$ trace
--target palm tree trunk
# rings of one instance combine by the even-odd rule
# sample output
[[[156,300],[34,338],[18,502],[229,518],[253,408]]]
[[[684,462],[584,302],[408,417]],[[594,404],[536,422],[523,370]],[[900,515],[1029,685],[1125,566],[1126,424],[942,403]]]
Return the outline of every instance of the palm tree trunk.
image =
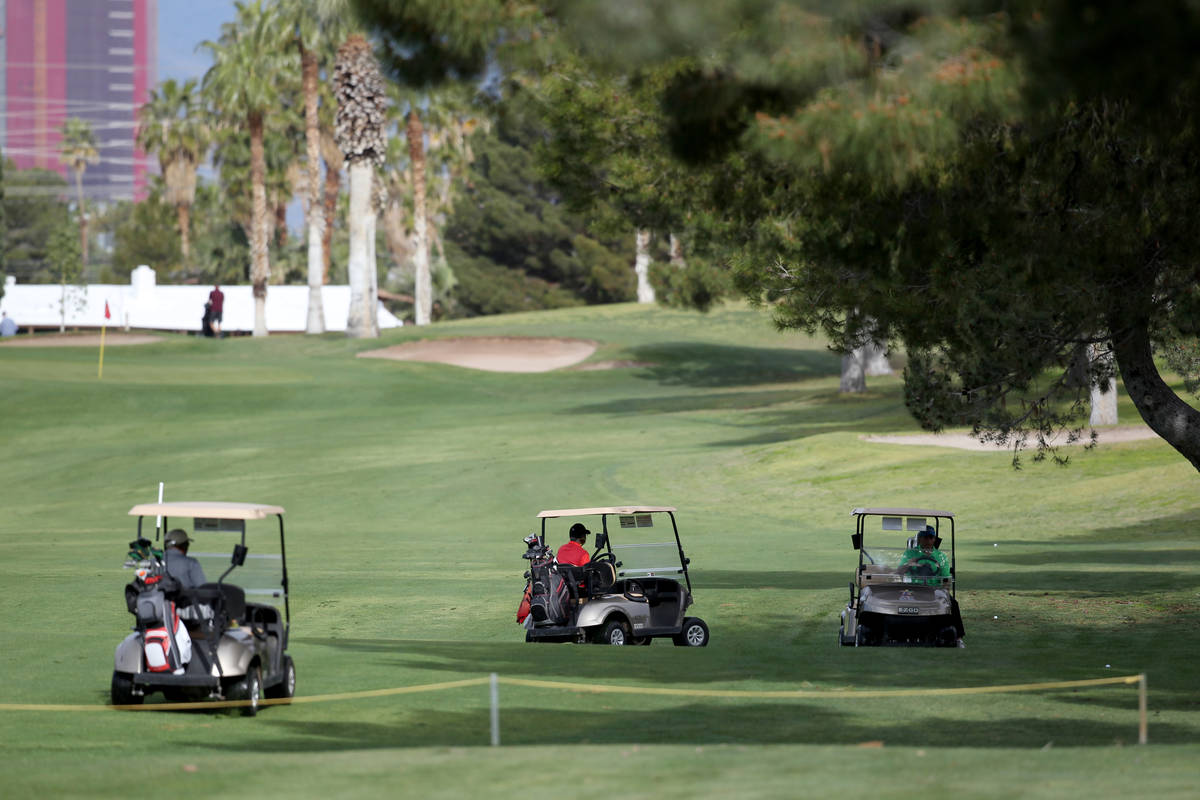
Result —
[[[652,304],[656,302],[656,294],[649,280],[649,266],[651,261],[649,252],[650,230],[640,229],[636,233],[636,243],[635,272],[637,276],[637,303]]]
[[[331,167],[328,161],[326,161],[324,196],[324,224],[322,240],[322,284],[329,284],[331,253],[331,243],[336,214],[337,200],[340,193],[340,170]]]
[[[274,212],[275,222],[274,226],[276,242],[281,251],[287,248],[288,240],[288,233],[286,216],[287,208],[287,203],[280,203],[275,206]]]
[[[83,171],[79,169],[75,169],[75,174],[77,193],[79,221],[81,240],[81,244],[82,264],[85,270],[88,263],[88,221],[84,204],[84,198],[82,188],[82,179]]]
[[[305,109],[305,127],[308,193],[306,206],[307,260],[307,272],[309,291],[306,333],[318,334],[325,332],[322,291],[324,272],[323,243],[324,219],[319,206],[321,190],[320,179],[319,125],[318,114],[318,61],[315,53],[301,47],[301,55]]]
[[[252,202],[251,271],[252,290],[255,302],[255,318],[253,336],[268,336],[265,318],[265,305],[269,272],[268,247],[268,215],[265,184],[264,128],[262,112],[251,112],[248,120],[250,133]]]
[[[350,290],[350,303],[347,322],[347,335],[356,338],[373,338],[379,334],[371,326],[371,310],[369,304],[371,283],[368,270],[374,267],[368,263],[369,255],[367,236],[369,227],[368,216],[373,214],[371,191],[374,167],[369,160],[360,160],[349,165],[349,244],[348,275]]]
[[[378,311],[378,269],[376,253],[377,210],[372,202],[365,223],[366,229],[365,233],[368,254],[367,267],[368,288],[367,307],[368,319],[372,338],[379,336]]]
[[[176,205],[177,217],[181,238],[181,257],[186,268],[190,263],[190,206],[185,203],[180,203]]]
[[[414,197],[414,220],[415,250],[413,259],[415,278],[414,293],[415,297],[414,310],[415,323],[420,326],[429,324],[431,320],[432,300],[432,286],[430,269],[426,198],[424,135],[423,127],[415,108],[409,111],[407,132]]]

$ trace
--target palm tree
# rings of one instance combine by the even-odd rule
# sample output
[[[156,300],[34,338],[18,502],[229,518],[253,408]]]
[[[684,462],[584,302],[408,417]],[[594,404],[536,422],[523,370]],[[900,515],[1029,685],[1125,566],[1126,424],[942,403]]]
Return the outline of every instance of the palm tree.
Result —
[[[307,272],[309,288],[309,300],[306,333],[322,333],[325,329],[321,287],[325,280],[327,239],[325,235],[325,218],[322,213],[320,164],[321,158],[321,139],[319,118],[320,82],[321,68],[332,64],[336,46],[344,40],[346,34],[344,22],[347,0],[323,0],[314,4],[311,0],[278,0],[277,7],[285,24],[291,29],[293,41],[300,55],[304,105],[307,182],[307,201],[305,206],[307,239]]]
[[[190,260],[190,209],[194,201],[198,167],[203,160],[212,140],[210,122],[203,108],[195,80],[187,80],[182,86],[170,78],[152,92],[148,101],[140,110],[137,143],[144,151],[157,153],[166,190],[164,200],[176,207],[179,228],[182,259],[186,268]]]
[[[386,97],[382,77],[370,46],[363,36],[354,33],[338,50],[334,71],[334,87],[338,101],[335,133],[339,148],[349,164],[350,203],[348,217],[350,244],[348,267],[351,296],[346,335],[354,337],[378,337],[378,328],[374,321],[377,298],[372,275],[377,267],[370,258],[372,250],[368,237],[374,228],[374,200],[372,188],[374,168],[386,157]]]
[[[88,220],[82,186],[82,178],[88,164],[99,163],[99,155],[91,125],[87,121],[77,118],[68,118],[62,127],[62,139],[60,151],[61,162],[70,166],[74,174],[76,184],[82,259],[82,263],[85,269],[88,261]]]
[[[409,109],[406,128],[412,176],[414,220],[414,310],[415,325],[429,325],[432,309],[432,287],[429,258],[429,244],[426,196],[426,164],[423,127],[415,105]]]
[[[266,169],[263,140],[266,115],[279,103],[278,77],[294,71],[290,62],[295,54],[286,44],[289,33],[279,23],[278,18],[262,5],[262,0],[235,3],[237,10],[236,22],[223,24],[219,42],[204,41],[201,45],[210,51],[214,62],[204,77],[203,90],[229,125],[244,125],[249,136],[252,198],[251,275],[255,305],[254,336],[266,336],[265,306],[269,273]]]

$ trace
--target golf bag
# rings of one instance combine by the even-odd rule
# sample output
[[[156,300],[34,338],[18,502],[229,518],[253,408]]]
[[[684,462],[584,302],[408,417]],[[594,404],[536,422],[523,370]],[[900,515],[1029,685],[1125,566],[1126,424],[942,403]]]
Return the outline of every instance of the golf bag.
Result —
[[[569,590],[565,580],[558,573],[553,562],[549,561],[532,565],[529,594],[529,613],[534,625],[557,624],[566,624],[569,599]]]
[[[215,336],[215,332],[212,326],[212,311],[211,302],[206,302],[204,308],[204,314],[202,318],[202,336],[211,338]]]
[[[133,591],[127,591],[127,603],[137,622],[137,630],[141,634],[146,668],[150,672],[180,673],[191,659],[192,641],[187,629],[181,622],[174,602],[167,598],[167,593],[178,589],[178,583],[165,572],[165,565],[155,564],[137,569],[137,578],[130,586]]]

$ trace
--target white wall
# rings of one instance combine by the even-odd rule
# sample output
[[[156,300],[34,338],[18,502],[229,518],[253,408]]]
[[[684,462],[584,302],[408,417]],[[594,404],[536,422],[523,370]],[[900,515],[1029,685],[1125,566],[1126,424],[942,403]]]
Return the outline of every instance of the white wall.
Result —
[[[156,285],[155,271],[143,265],[132,271],[130,285],[98,284],[67,288],[66,327],[98,328],[104,325],[120,328],[191,331],[201,331],[205,303],[213,286]],[[21,327],[57,328],[60,324],[62,289],[59,285],[19,284],[10,276],[5,279],[4,297],[0,299],[0,308]],[[304,332],[307,320],[308,286],[267,286],[266,323],[270,332]],[[251,285],[221,285],[225,297],[222,328],[224,332],[253,332],[254,304]],[[326,330],[345,331],[349,304],[349,287],[345,285],[326,285],[322,289]],[[379,304],[379,328],[397,328],[403,323]],[[104,310],[107,301],[112,318],[105,321]]]

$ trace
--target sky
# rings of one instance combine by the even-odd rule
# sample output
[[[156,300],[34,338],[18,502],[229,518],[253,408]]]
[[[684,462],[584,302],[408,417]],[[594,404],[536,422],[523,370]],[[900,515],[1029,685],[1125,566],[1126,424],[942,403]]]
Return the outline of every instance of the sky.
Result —
[[[236,18],[236,9],[232,0],[158,0],[158,78],[159,82],[172,78],[179,82],[190,78],[201,79],[211,64],[211,60],[206,50],[196,51],[201,41],[219,39],[221,25]]]

